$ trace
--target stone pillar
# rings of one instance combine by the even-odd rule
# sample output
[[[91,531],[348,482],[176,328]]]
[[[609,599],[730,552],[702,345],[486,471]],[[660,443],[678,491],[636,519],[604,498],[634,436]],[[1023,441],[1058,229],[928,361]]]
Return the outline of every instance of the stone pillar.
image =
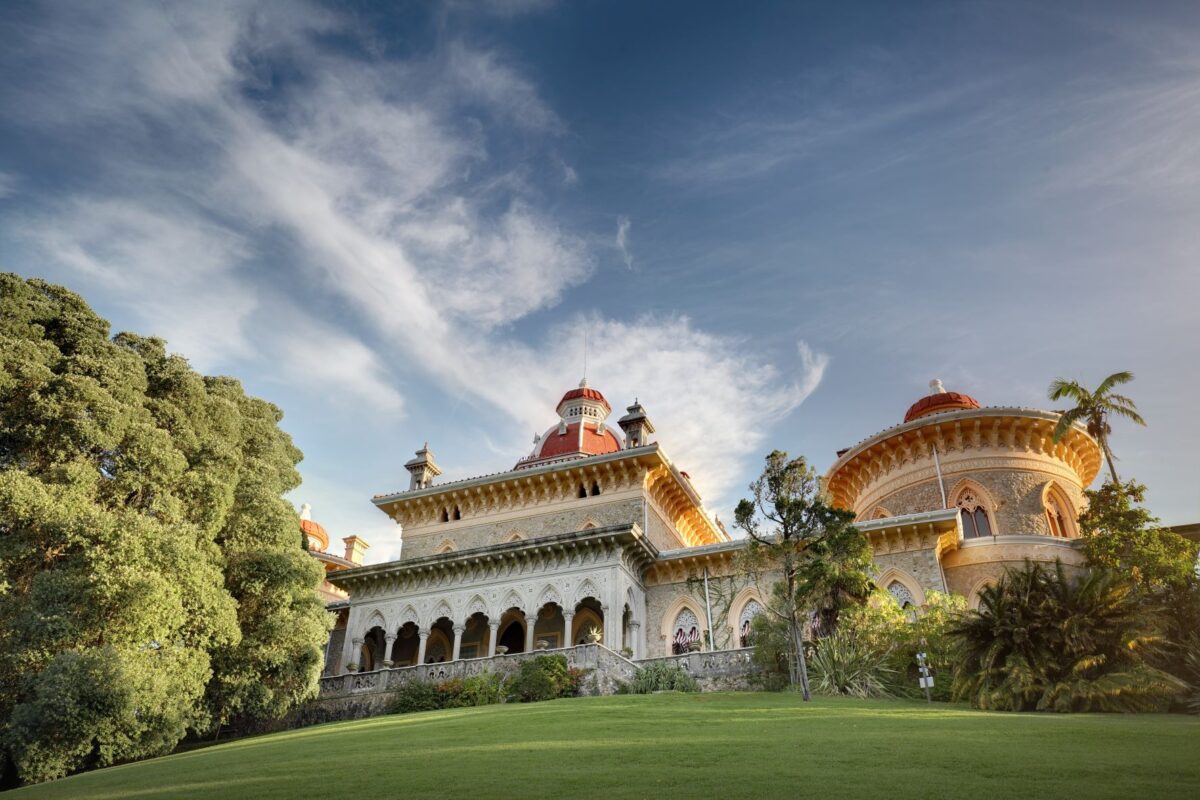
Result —
[[[629,622],[630,634],[630,640],[628,646],[633,652],[632,658],[636,659],[641,657],[640,632],[640,622],[632,620]]]
[[[389,668],[393,666],[393,661],[391,657],[393,652],[394,644],[397,637],[395,634],[387,634],[385,637],[385,643],[383,655],[382,666]]]
[[[562,645],[564,647],[570,647],[574,646],[571,636],[572,632],[574,612],[569,612],[563,611],[564,623],[564,635]]]
[[[602,605],[603,623],[603,634],[602,643],[611,650],[615,651],[619,651],[621,647],[620,643],[622,620],[618,618],[614,619],[610,614],[610,606]]]
[[[419,645],[417,657],[417,665],[424,665],[425,661],[427,642],[431,632],[428,630],[422,629],[418,631],[419,639]]]
[[[537,619],[537,612],[533,613],[526,613],[525,617],[526,625],[526,635],[525,652],[532,652],[535,648],[536,641],[535,638],[535,630]]]
[[[351,645],[352,649],[348,659],[346,659],[345,664],[348,665],[351,663],[357,664],[361,671],[365,665],[361,663],[361,658],[363,638],[356,637],[351,640]]]
[[[462,635],[465,630],[465,626],[458,625],[453,627],[454,638],[453,643],[452,660],[456,661],[460,659],[460,655]]]
[[[489,636],[488,657],[494,657],[496,654],[498,628],[500,624],[499,621],[489,621],[488,626],[490,631]]]

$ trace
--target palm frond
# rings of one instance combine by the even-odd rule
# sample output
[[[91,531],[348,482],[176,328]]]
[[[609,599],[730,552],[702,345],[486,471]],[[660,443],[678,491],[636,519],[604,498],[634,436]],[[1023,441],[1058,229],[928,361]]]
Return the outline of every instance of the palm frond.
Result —
[[[1114,386],[1130,382],[1134,379],[1134,373],[1127,371],[1122,371],[1112,374],[1103,380],[1096,390],[1094,394],[1100,396],[1107,394]]]
[[[1068,381],[1061,378],[1057,378],[1051,382],[1048,392],[1049,399],[1056,400],[1067,398],[1074,400],[1080,400],[1086,397],[1090,398],[1090,393],[1080,384],[1076,381]]]
[[[1083,416],[1083,411],[1078,408],[1073,408],[1061,414],[1052,435],[1052,439],[1056,442],[1061,440],[1068,432],[1075,422]]]

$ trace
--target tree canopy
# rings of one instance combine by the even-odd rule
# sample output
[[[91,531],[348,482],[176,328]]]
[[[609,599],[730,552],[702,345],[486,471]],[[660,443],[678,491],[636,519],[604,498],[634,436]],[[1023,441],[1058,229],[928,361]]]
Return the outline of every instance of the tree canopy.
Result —
[[[1109,440],[1112,431],[1109,419],[1114,416],[1122,417],[1140,425],[1146,424],[1136,408],[1134,401],[1128,397],[1114,392],[1115,387],[1133,381],[1133,372],[1123,371],[1109,375],[1091,392],[1077,381],[1069,381],[1059,378],[1052,381],[1048,391],[1049,399],[1056,401],[1065,399],[1073,401],[1075,405],[1061,414],[1053,434],[1053,440],[1057,442],[1064,437],[1073,424],[1080,421],[1085,423],[1088,433],[1099,443],[1105,457],[1112,482],[1119,483]]]
[[[279,426],[283,413],[270,403],[246,395],[236,379],[200,376],[161,340],[123,333],[110,337],[110,327],[77,294],[46,282],[0,273],[0,765],[5,783],[50,779],[69,772],[168,751],[191,729],[199,731],[220,723],[278,717],[315,689],[328,620],[316,591],[322,569],[299,545],[296,513],[282,495],[300,483],[296,465],[302,456]]]
[[[793,683],[799,683],[806,700],[810,695],[803,646],[803,627],[809,621],[817,633],[833,631],[841,609],[848,604],[865,601],[874,587],[870,577],[871,551],[865,537],[853,524],[854,513],[828,504],[821,491],[817,476],[802,456],[790,460],[785,452],[774,451],[767,456],[763,472],[750,486],[753,497],[741,500],[735,511],[736,525],[747,533],[751,540],[738,566],[750,575],[777,574],[783,577],[773,585],[767,611],[786,624],[790,635],[789,671]]]

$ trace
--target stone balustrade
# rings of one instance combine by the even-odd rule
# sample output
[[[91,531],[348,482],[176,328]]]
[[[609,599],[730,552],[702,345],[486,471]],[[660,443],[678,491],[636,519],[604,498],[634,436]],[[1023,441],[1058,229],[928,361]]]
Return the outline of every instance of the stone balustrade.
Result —
[[[639,661],[635,663],[639,668],[658,663],[664,663],[677,665],[696,679],[702,691],[727,691],[756,689],[755,680],[763,672],[753,660],[753,648],[738,649],[688,653]]]
[[[643,666],[659,662],[676,664],[695,677],[703,691],[754,689],[753,679],[759,671],[752,658],[753,649],[700,652],[633,662],[599,644],[587,644],[568,648],[552,649],[407,667],[388,668],[362,673],[349,673],[321,678],[319,697],[304,706],[291,722],[297,726],[337,720],[362,718],[384,713],[394,694],[400,687],[414,680],[435,682],[472,677],[486,672],[515,673],[522,662],[541,655],[558,654],[565,656],[569,666],[590,671],[581,688],[581,693],[590,696],[615,694],[619,684],[631,682]]]

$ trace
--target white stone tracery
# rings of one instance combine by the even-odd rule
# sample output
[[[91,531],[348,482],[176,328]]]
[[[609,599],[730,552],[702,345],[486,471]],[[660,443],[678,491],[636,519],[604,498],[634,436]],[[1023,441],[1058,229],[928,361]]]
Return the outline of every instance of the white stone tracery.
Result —
[[[893,580],[887,587],[887,591],[893,596],[901,608],[912,607],[918,606],[911,592],[904,584],[897,580]]]

